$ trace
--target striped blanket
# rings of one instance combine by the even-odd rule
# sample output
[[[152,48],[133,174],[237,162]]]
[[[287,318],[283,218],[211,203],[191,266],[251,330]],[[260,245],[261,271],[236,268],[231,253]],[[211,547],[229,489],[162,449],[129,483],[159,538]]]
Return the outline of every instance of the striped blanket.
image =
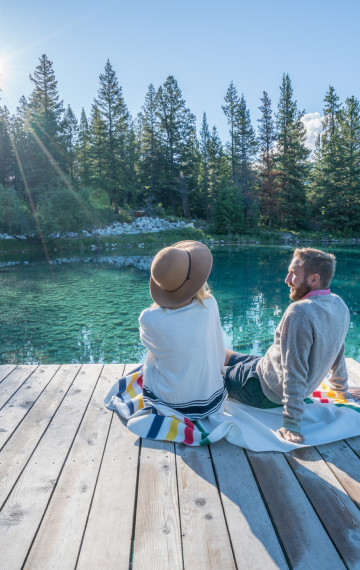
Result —
[[[224,413],[215,413],[204,420],[192,421],[174,409],[161,404],[155,405],[143,396],[143,379],[142,364],[133,371],[116,382],[105,398],[105,404],[109,409],[117,411],[121,417],[127,420],[127,427],[140,437],[155,440],[164,440],[193,446],[206,445],[224,438],[236,445],[257,451],[265,451],[270,450],[287,451],[299,446],[296,444],[291,444],[276,435],[276,430],[282,426],[282,407],[266,410],[262,410],[250,407],[235,401],[228,401]],[[360,402],[353,400],[337,400],[336,395],[324,381],[312,395],[305,399],[306,406],[303,422],[303,432],[306,437],[306,445],[315,445],[360,434],[360,417],[353,412],[360,412]],[[317,423],[317,432],[325,435],[320,437],[320,441],[310,437],[306,432],[306,421],[313,423],[311,432],[315,432]],[[352,409],[350,425],[348,413],[344,424],[344,409]],[[348,425],[346,430],[343,426]]]

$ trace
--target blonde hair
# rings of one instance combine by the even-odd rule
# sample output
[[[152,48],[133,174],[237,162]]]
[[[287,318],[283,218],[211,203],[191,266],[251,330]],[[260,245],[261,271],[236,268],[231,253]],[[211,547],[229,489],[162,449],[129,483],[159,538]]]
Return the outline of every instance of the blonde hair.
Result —
[[[211,291],[209,286],[206,281],[205,283],[201,288],[196,294],[193,298],[193,300],[195,300],[199,302],[203,305],[203,300],[207,298],[211,297]]]
[[[209,286],[206,281],[204,284],[193,297],[192,300],[198,301],[200,304],[204,306],[203,300],[211,297],[211,291]],[[157,308],[162,307],[155,302],[151,305],[150,309],[151,308]]]

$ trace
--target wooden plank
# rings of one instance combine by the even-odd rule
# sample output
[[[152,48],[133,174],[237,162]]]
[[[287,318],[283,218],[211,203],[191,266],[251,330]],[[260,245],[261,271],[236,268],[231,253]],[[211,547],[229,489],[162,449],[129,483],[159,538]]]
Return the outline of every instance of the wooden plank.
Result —
[[[26,562],[24,568],[75,568],[93,494],[111,421],[111,415],[104,407],[104,395],[110,388],[116,378],[122,375],[124,365],[105,365],[75,440],[63,469],[61,475]]]
[[[78,375],[40,441],[19,479],[13,489],[1,512],[0,519],[0,566],[8,570],[20,568],[25,560],[34,536],[43,516],[67,455],[101,371],[103,365],[83,365]]]
[[[288,565],[270,519],[243,449],[234,446],[225,441],[222,441],[211,445],[210,450],[216,473],[227,523],[238,568],[247,568],[251,570],[276,568],[287,569]]]
[[[35,365],[19,365],[9,374],[6,377],[0,384],[0,408],[5,405],[7,401],[29,377],[34,371],[38,367]]]
[[[325,463],[316,449],[310,447],[296,450],[286,455],[288,461],[318,516],[337,549],[342,559],[349,568],[360,568],[360,512],[348,495],[344,491],[338,480]],[[334,446],[333,450],[335,454],[339,446]],[[332,446],[325,446],[329,449]]]
[[[283,455],[275,452],[246,452],[266,503],[268,509],[276,527],[278,535],[286,552],[291,567],[295,569],[307,570],[314,567],[330,569],[338,570],[344,566],[335,548],[323,527],[295,476]]]
[[[354,380],[354,382],[358,385],[360,385],[360,363],[355,360],[352,358],[346,358],[346,365],[349,377]]]
[[[360,459],[346,442],[342,441],[335,442],[317,447],[318,451],[326,462],[329,468],[332,472],[343,488],[351,498],[358,506],[360,509]]]
[[[0,382],[2,382],[6,376],[12,372],[16,367],[16,365],[8,364],[4,364],[6,365],[0,365]]]
[[[0,450],[21,421],[59,368],[59,365],[41,365],[37,369],[4,406],[0,412]]]
[[[360,363],[355,360],[351,358],[346,358],[346,362],[349,375],[349,377],[353,379],[356,384],[360,386]],[[357,455],[360,458],[360,436],[353,436],[355,437],[345,439],[346,442]]]
[[[345,441],[349,446],[357,455],[360,459],[360,436],[355,436],[351,438],[347,438]]]
[[[110,570],[116,568],[122,569],[129,567],[131,548],[131,541],[133,530],[133,517],[136,494],[136,488],[139,457],[140,439],[126,428],[126,423],[115,414],[105,410],[106,414],[111,418],[111,425],[98,478],[79,557],[77,566],[77,570],[87,570],[91,568]],[[120,373],[113,378],[114,382],[122,374]],[[127,371],[131,370],[134,366],[127,366]]]
[[[2,450],[0,462],[0,509],[30,457],[70,386],[80,369],[80,365],[63,365],[53,378],[23,421]]]
[[[145,570],[179,570],[183,568],[181,548],[180,529],[176,475],[175,455],[174,444],[169,442],[160,441],[142,440],[136,516],[133,560],[133,569]]]
[[[182,445],[176,445],[179,498],[179,503],[181,522],[181,531],[183,548],[184,568],[198,570],[226,568],[227,569],[236,568],[231,543],[227,529],[208,446],[194,448]]]

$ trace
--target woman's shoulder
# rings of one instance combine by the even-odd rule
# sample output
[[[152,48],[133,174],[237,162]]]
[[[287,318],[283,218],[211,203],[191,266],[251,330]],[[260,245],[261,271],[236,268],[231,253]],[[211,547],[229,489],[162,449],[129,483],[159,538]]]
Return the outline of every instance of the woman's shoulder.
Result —
[[[212,295],[210,295],[204,299],[203,302],[204,303],[206,307],[217,307],[217,302],[214,296]]]
[[[139,317],[139,321],[142,322],[146,322],[154,318],[163,313],[163,309],[160,307],[148,307],[142,311]]]

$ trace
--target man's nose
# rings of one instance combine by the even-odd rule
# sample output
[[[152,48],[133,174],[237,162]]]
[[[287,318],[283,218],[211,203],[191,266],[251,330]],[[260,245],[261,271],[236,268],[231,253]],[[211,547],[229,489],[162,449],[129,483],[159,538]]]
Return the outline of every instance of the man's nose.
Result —
[[[290,283],[291,281],[291,277],[290,273],[288,273],[285,280],[285,283]]]

